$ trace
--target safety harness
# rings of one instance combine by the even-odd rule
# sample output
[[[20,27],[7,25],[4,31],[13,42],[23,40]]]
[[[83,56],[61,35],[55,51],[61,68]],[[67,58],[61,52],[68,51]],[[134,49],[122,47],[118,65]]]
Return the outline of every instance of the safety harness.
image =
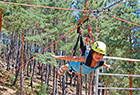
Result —
[[[88,32],[87,37],[85,43],[87,45],[84,45],[82,35],[81,27],[80,26],[85,22],[89,20],[88,16],[86,19],[85,18],[83,22],[80,18],[80,21],[77,22],[79,22],[78,26],[79,26],[77,29],[77,33],[79,34],[75,45],[72,51],[72,56],[75,56],[76,50],[79,42],[80,40],[80,44],[81,56],[84,56],[85,54],[86,49],[87,51],[87,47],[86,47],[88,44],[88,42],[91,46],[91,41],[90,37],[92,37],[92,43],[94,43],[94,41],[93,34],[89,31],[91,31],[90,23],[88,26]],[[104,63],[104,61],[99,62],[99,64],[96,68],[95,66],[95,69],[103,65]],[[70,67],[70,70],[68,71],[72,72],[76,72],[77,71],[72,68],[74,67]],[[91,61],[90,63],[89,61],[87,66],[91,67],[89,66],[91,66]],[[87,65],[85,63],[81,62],[80,65],[82,66],[83,64]],[[90,47],[89,51],[91,49]]]

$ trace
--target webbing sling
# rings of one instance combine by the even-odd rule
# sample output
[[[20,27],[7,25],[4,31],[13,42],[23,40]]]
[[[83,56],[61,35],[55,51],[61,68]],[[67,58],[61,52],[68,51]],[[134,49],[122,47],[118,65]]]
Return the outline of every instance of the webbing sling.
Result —
[[[79,26],[77,29],[77,33],[79,33],[78,38],[75,45],[73,49],[73,54],[71,55],[75,56],[76,51],[78,44],[80,38],[80,48],[82,52],[82,56],[85,54],[86,46],[85,47],[83,41],[82,36],[81,27]],[[84,22],[77,24],[79,25],[83,24],[84,23],[90,19],[88,17],[87,19],[83,21]]]

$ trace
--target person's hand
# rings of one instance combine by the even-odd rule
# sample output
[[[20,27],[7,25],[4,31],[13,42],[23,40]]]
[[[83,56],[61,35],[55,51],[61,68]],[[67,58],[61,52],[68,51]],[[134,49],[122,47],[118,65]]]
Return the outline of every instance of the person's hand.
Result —
[[[51,56],[53,57],[57,59],[58,59],[58,56],[52,55]]]
[[[111,69],[111,65],[106,65],[107,68]]]
[[[111,65],[108,65],[104,63],[104,65],[103,66],[107,68],[111,69]]]

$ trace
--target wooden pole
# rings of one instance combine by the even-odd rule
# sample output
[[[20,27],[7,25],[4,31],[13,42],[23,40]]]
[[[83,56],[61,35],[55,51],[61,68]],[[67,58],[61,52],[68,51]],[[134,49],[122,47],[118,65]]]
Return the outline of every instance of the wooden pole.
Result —
[[[93,95],[94,91],[94,84],[93,86],[94,82],[93,80],[94,78],[94,72],[93,70],[91,76],[91,80],[90,91],[91,95]]]
[[[132,76],[130,76],[129,79],[129,88],[132,88]],[[132,90],[130,90],[129,95],[132,95]],[[129,72],[129,76],[130,75],[133,73]],[[130,64],[131,64],[131,63],[130,62]]]
[[[1,53],[1,34],[2,22],[2,9],[0,9],[0,55]]]
[[[106,87],[108,87],[108,81],[106,80],[105,79]],[[108,89],[105,90],[105,95],[107,95]],[[106,63],[108,64],[108,59],[106,59]]]
[[[22,31],[22,42],[21,55],[21,67],[22,65],[23,63],[24,51],[24,28]],[[20,95],[23,95],[23,80],[24,82],[23,76],[24,78],[23,71],[23,67],[22,67],[21,68],[21,72],[20,83]]]
[[[82,90],[81,85],[81,79],[82,75],[81,72],[82,70],[81,69],[82,67],[80,65],[80,69],[79,80],[79,95],[82,95],[82,91],[81,88]]]
[[[105,95],[107,95],[107,91],[109,90],[106,89],[105,91]],[[106,86],[106,88],[107,88],[107,80],[105,80]]]
[[[132,53],[132,47],[131,40],[132,42],[131,35],[131,30],[129,30],[130,35],[129,39],[130,45],[130,56]],[[129,79],[129,88],[132,88],[132,76],[130,76]],[[132,90],[130,90],[129,95],[132,95]],[[129,75],[131,75],[132,74],[130,70]],[[129,63],[132,64],[132,62]]]
[[[93,73],[89,73],[89,82],[88,91],[88,95],[91,95],[91,92],[90,89],[91,91],[90,87],[91,83],[90,85],[91,81],[91,74]]]

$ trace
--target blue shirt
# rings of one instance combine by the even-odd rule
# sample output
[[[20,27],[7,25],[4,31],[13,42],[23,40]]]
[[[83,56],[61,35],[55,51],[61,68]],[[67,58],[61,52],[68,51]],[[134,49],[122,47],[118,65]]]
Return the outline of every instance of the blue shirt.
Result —
[[[77,72],[80,73],[80,65],[81,67],[81,73],[83,74],[87,74],[91,72],[96,70],[98,68],[102,66],[99,66],[100,62],[98,62],[97,67],[93,68],[90,67],[85,65],[86,64],[78,61],[77,62],[75,61],[71,61],[69,64],[68,70],[73,72]],[[86,60],[87,60],[87,52],[84,53],[86,53],[85,56]],[[85,61],[85,62],[86,62],[86,61]]]

